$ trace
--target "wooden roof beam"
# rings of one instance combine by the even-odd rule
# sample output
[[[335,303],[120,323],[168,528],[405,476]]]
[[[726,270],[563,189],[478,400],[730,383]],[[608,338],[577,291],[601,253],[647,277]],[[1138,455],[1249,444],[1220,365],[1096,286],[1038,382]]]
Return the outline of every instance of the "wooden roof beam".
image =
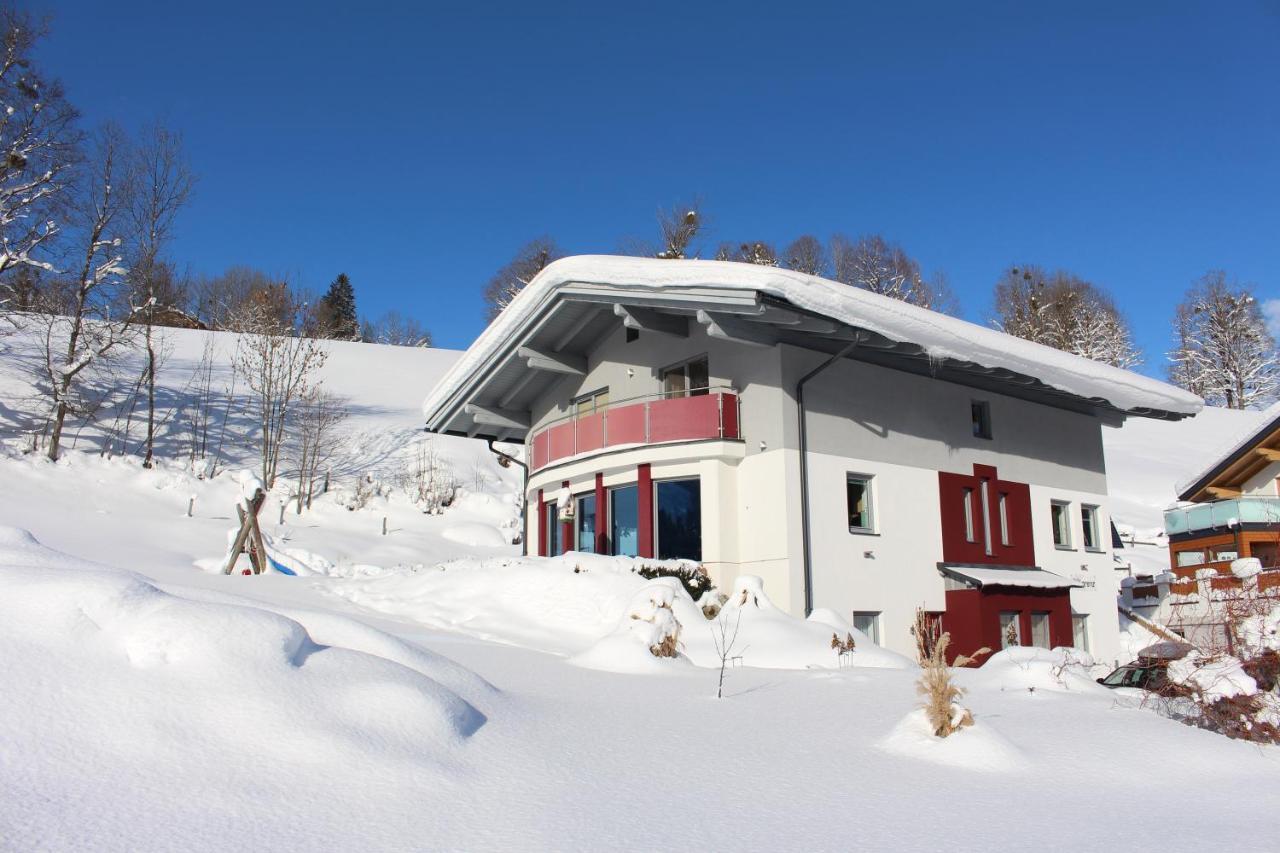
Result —
[[[615,304],[613,313],[622,319],[625,328],[683,338],[688,336],[688,317],[662,314],[649,308]]]
[[[1280,449],[1263,447],[1258,447],[1253,450],[1257,455],[1270,462],[1275,462],[1280,461]]]
[[[527,430],[531,424],[531,412],[503,409],[471,403],[465,405],[464,410],[473,417],[475,423],[484,425],[501,427],[510,430]]]
[[[528,367],[533,370],[539,370],[569,375],[576,375],[583,376],[586,372],[586,357],[561,352],[554,353],[522,345],[517,351],[518,356],[527,360]]]
[[[777,336],[771,331],[756,324],[747,323],[738,317],[698,309],[697,316],[698,322],[707,327],[707,333],[712,337],[755,347],[770,348],[778,344]]]

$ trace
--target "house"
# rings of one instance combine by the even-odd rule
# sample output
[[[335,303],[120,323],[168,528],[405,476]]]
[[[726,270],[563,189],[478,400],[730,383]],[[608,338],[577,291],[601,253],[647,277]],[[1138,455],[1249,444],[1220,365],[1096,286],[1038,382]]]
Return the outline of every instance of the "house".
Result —
[[[835,609],[890,649],[911,653],[915,608],[937,614],[959,653],[1010,642],[1048,646],[1077,645],[1111,655],[1118,639],[1101,428],[1129,417],[1183,418],[1200,410],[1200,399],[1168,385],[840,284],[786,270],[726,262],[575,256],[546,268],[474,343],[423,404],[429,431],[526,444],[528,549],[543,556],[573,550],[699,560],[721,586],[744,574],[760,576],[774,603],[799,616],[819,607]]]
[[[1231,632],[1226,629],[1232,613],[1249,606],[1249,599],[1280,601],[1280,404],[1267,411],[1258,427],[1247,432],[1224,452],[1217,455],[1204,469],[1176,487],[1180,504],[1164,512],[1165,531],[1168,537],[1169,571],[1136,576],[1122,582],[1122,606],[1153,622],[1164,625],[1202,647],[1233,652]]]

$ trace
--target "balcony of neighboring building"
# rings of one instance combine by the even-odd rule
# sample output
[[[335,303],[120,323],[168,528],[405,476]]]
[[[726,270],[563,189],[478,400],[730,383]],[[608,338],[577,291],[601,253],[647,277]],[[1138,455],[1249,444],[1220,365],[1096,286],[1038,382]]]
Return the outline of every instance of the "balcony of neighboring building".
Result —
[[[730,387],[710,387],[689,392],[661,393],[588,407],[577,406],[571,415],[547,424],[532,433],[529,440],[530,471],[536,471],[553,464],[614,449],[709,440],[740,440],[740,396]]]

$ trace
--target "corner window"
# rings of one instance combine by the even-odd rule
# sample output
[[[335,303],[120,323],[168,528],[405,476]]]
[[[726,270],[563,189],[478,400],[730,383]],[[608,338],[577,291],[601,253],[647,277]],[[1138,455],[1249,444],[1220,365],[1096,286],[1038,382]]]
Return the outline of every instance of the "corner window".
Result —
[[[583,395],[573,400],[573,409],[575,416],[582,417],[594,414],[601,411],[607,407],[609,398],[609,390],[606,388]]]
[[[850,532],[859,533],[869,533],[874,532],[874,525],[871,480],[871,476],[848,474],[847,479],[847,502],[848,524]]]
[[[975,438],[992,439],[990,408],[988,401],[971,401],[972,434]]]
[[[1054,545],[1058,548],[1067,549],[1073,549],[1070,533],[1069,502],[1051,501],[1051,519]]]
[[[866,635],[877,645],[881,644],[879,627],[881,614],[877,611],[853,611],[853,627]]]
[[[701,356],[686,362],[663,369],[660,373],[663,394],[667,397],[698,396],[707,394],[709,390],[709,364],[706,356]]]
[[[974,512],[973,501],[974,489],[970,487],[965,487],[962,491],[963,508],[965,524],[965,531],[966,541],[971,543],[976,542]]]
[[[1086,550],[1093,551],[1101,551],[1101,546],[1099,535],[1099,510],[1097,506],[1083,505],[1081,511],[1083,544]]]

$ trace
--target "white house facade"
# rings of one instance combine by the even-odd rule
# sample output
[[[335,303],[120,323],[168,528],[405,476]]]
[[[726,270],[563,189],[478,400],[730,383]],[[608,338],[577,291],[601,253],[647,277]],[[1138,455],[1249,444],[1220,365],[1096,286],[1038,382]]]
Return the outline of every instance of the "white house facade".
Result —
[[[960,653],[1008,643],[1082,646],[1105,658],[1116,653],[1117,623],[1101,427],[1131,416],[1179,418],[1199,411],[1199,399],[1157,382],[834,283],[786,271],[732,263],[584,257],[553,263],[484,333],[425,403],[428,429],[527,445],[527,548],[543,556],[573,550],[698,560],[722,587],[743,574],[758,575],[776,604],[801,617],[817,606],[836,610],[890,649],[912,651],[911,626],[918,606],[938,615]]]

